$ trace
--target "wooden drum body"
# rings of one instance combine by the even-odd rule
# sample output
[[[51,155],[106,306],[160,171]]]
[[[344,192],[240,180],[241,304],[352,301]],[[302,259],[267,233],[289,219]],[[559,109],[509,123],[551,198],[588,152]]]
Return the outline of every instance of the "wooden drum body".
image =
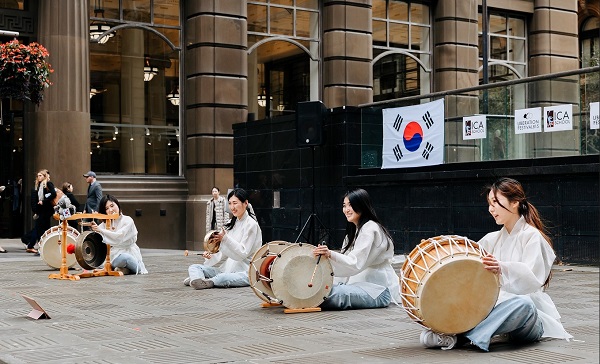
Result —
[[[499,278],[493,273],[484,269],[482,259],[486,254],[478,244],[465,237],[453,236],[439,236],[422,241],[410,254],[401,268],[401,297],[403,308],[414,321],[436,332],[446,334],[456,334],[465,332],[473,328],[486,317],[495,305],[499,292]]]
[[[53,268],[59,269],[61,267],[62,261],[61,241],[62,237],[62,228],[59,224],[58,226],[54,226],[49,229],[41,236],[39,246],[40,257],[43,259],[46,264]],[[69,226],[67,228],[67,238],[66,245],[75,244],[77,239],[80,234],[78,230],[77,230]],[[75,256],[72,254],[67,254],[66,259],[66,265],[70,268],[74,266],[77,262]]]
[[[290,309],[316,308],[329,296],[333,283],[333,271],[331,264],[327,258],[322,257],[317,265],[317,259],[312,252],[315,246],[308,244],[294,244],[282,241],[275,241],[262,246],[255,254],[250,264],[249,274],[250,286],[258,297],[269,303],[279,303]]]

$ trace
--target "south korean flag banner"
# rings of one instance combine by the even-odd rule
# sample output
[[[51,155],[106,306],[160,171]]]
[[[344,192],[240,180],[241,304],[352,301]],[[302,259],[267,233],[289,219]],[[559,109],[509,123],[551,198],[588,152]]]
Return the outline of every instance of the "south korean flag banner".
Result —
[[[444,142],[444,98],[429,103],[406,107],[383,109],[383,132],[382,169],[414,167],[443,164]]]

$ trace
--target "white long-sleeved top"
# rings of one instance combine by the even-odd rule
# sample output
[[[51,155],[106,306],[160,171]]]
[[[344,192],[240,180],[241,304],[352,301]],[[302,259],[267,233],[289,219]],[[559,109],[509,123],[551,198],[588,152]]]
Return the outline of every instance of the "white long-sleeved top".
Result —
[[[479,241],[480,246],[493,255],[499,262],[501,270],[500,279],[501,288],[496,305],[518,295],[526,295],[530,297],[535,305],[543,325],[543,337],[549,337],[565,339],[573,338],[566,331],[560,321],[560,316],[553,302],[548,294],[543,291],[544,282],[550,273],[555,257],[555,253],[538,229],[528,224],[522,215],[509,234],[505,227],[498,231],[489,233]]]
[[[142,257],[140,249],[136,243],[138,232],[133,220],[131,217],[121,214],[119,217],[111,222],[111,228],[107,229],[104,222],[99,225],[100,233],[103,238],[103,242],[110,245],[111,249],[110,253],[111,257],[111,265],[120,254],[125,253],[132,255],[137,262],[138,268],[137,274],[146,274],[148,273],[142,260]]]
[[[330,260],[334,273],[334,284],[342,283],[355,285],[365,290],[372,298],[376,298],[388,287],[394,303],[400,302],[399,279],[391,264],[394,252],[393,246],[379,224],[371,220],[364,224],[357,234],[353,248],[343,254],[331,250]],[[347,235],[342,246],[348,244]]]
[[[219,268],[223,273],[248,272],[251,260],[256,252],[262,245],[262,232],[256,220],[249,215],[247,210],[242,217],[236,220],[234,227],[225,234],[220,245],[219,252],[211,255],[211,258],[206,260],[204,264],[208,266],[213,266],[222,261],[225,260]]]

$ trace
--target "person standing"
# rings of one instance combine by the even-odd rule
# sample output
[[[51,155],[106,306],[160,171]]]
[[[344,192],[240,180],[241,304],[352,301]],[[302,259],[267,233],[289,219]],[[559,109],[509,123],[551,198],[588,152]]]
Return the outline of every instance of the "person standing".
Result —
[[[396,303],[400,301],[399,279],[391,264],[394,253],[393,239],[387,229],[382,225],[373,208],[369,194],[363,189],[355,189],[345,194],[343,201],[342,210],[347,220],[346,236],[343,242],[341,252],[330,251],[326,245],[318,245],[313,251],[314,256],[323,255],[329,259],[333,269],[334,277],[334,282],[329,297],[319,306],[324,310],[367,309],[372,308],[385,308],[392,302]]]
[[[212,199],[207,202],[206,213],[206,232],[213,230],[220,230],[229,219],[229,215],[226,211],[225,204],[226,206],[226,199],[222,196],[220,196],[220,189],[216,186],[212,188]]]
[[[102,188],[101,184],[97,181],[97,177],[94,171],[90,171],[82,176],[86,178],[86,182],[89,184],[87,192],[87,197],[86,202],[84,206],[84,213],[93,213],[99,211],[99,207],[102,196]]]
[[[560,316],[551,298],[545,291],[551,279],[551,270],[556,256],[549,236],[536,208],[527,198],[521,184],[512,178],[501,178],[487,188],[488,211],[498,225],[503,225],[501,230],[489,233],[480,240],[479,244],[488,254],[483,259],[483,268],[499,276],[500,292],[495,306],[487,317],[471,330],[459,335],[445,335],[426,330],[421,333],[420,340],[425,347],[440,347],[446,350],[469,342],[484,351],[488,351],[493,336],[506,334],[511,342],[521,344],[536,342],[545,337],[571,340],[572,336],[564,328],[560,320]]]
[[[56,197],[56,191],[55,187],[51,181],[48,170],[42,169],[37,174],[32,199],[32,209],[35,214],[34,216],[35,222],[35,238],[31,238],[27,243],[27,247],[26,252],[38,254],[38,251],[34,247],[41,237],[51,225],[50,220],[54,212],[53,205],[53,201]]]

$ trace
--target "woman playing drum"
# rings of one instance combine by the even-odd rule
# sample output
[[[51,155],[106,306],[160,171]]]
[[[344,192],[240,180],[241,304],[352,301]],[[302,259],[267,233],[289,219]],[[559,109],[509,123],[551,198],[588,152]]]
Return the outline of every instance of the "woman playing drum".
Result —
[[[254,215],[248,209],[248,193],[239,187],[228,193],[229,208],[234,216],[216,236],[215,239],[220,241],[219,251],[213,254],[206,250],[203,255],[206,259],[204,264],[193,264],[188,269],[189,277],[184,280],[184,285],[189,285],[196,289],[203,289],[215,287],[242,287],[250,285],[248,274],[250,260],[262,244],[262,233]],[[213,267],[222,260],[226,260],[219,268]]]
[[[548,286],[551,276],[551,270],[555,257],[550,238],[544,232],[545,228],[536,209],[527,199],[520,182],[509,178],[502,178],[487,188],[488,210],[498,225],[504,225],[501,230],[487,234],[478,243],[489,253],[483,260],[484,268],[499,275],[501,287],[499,296],[495,306],[489,315],[474,328],[458,336],[441,335],[426,329],[421,335],[421,343],[427,347],[441,347],[449,350],[459,342],[470,342],[485,351],[489,351],[489,344],[494,335],[508,334],[511,341],[518,343],[526,343],[538,341],[542,337],[548,337],[566,339],[573,338],[565,330],[560,322],[560,316],[552,300],[544,290]]]
[[[124,274],[146,274],[148,273],[143,262],[140,249],[136,243],[138,232],[132,218],[122,213],[119,202],[115,196],[111,195],[104,195],[100,201],[99,206],[99,213],[104,214],[119,214],[118,218],[112,221],[110,229],[107,229],[104,222],[98,225],[92,220],[91,227],[93,231],[101,235],[105,244],[109,244],[111,248],[111,264],[116,271],[120,271]]]
[[[314,249],[314,256],[323,255],[329,258],[334,272],[334,285],[329,296],[320,306],[323,309],[335,310],[377,308],[387,307],[391,302],[399,302],[399,280],[391,265],[394,252],[393,241],[388,231],[380,222],[372,206],[369,194],[364,189],[357,189],[347,193],[344,198],[342,210],[347,220],[346,236],[343,243],[341,253],[329,250],[326,246],[319,246]]]

